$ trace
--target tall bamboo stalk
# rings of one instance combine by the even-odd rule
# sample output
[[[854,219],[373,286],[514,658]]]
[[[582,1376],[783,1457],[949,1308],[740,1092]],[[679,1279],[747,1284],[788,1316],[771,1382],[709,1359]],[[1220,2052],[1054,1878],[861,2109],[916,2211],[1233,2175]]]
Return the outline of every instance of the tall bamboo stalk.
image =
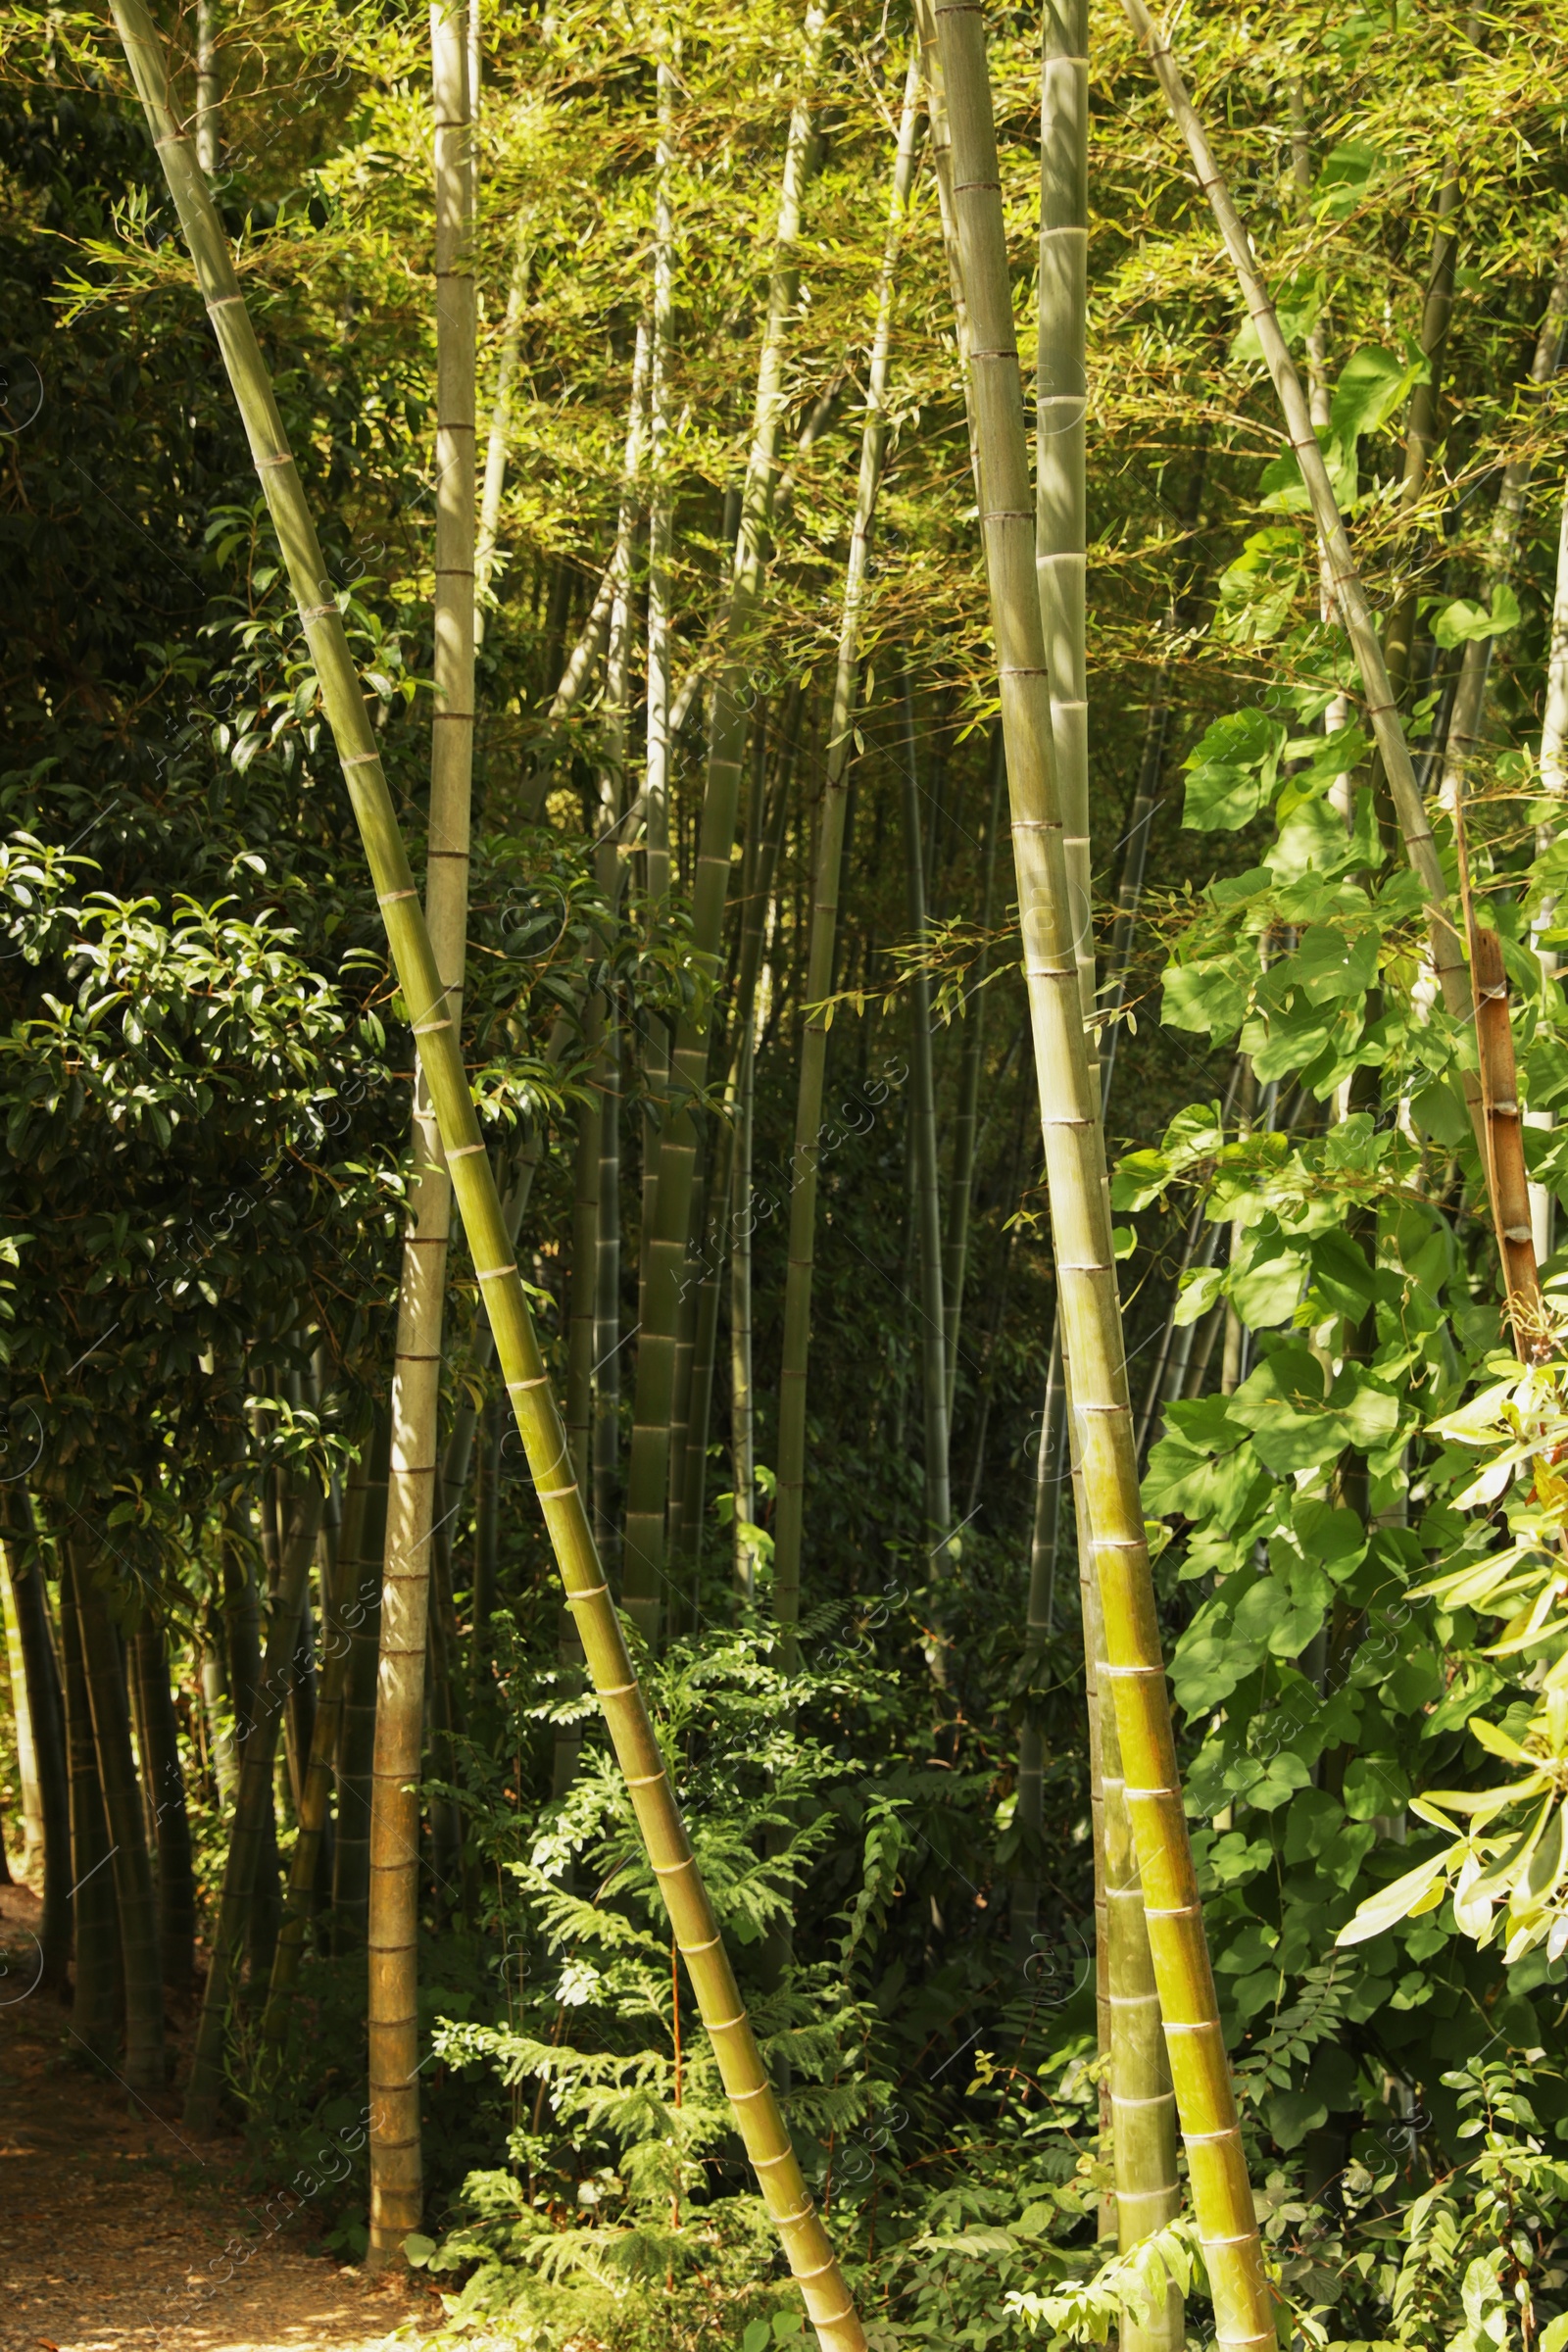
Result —
[[[11,1489],[5,1498],[4,1567],[17,1628],[38,1776],[42,1837],[42,1914],[39,1924],[41,1985],[60,1995],[66,1991],[74,1875],[71,1866],[71,1785],[64,1703],[36,1538]]]
[[[46,1847],[37,1748],[33,1734],[30,1702],[20,1621],[16,1611],[12,1576],[0,1576],[0,1613],[4,1620],[5,1644],[16,1749],[24,1843],[24,1869],[29,1876],[42,1862]]]
[[[929,978],[917,967],[910,980],[910,1043],[909,1148],[912,1161],[914,1220],[918,1268],[917,1323],[923,1409],[925,1543],[929,1584],[939,1584],[947,1564],[947,1545],[952,1523],[940,1192]],[[904,820],[906,916],[912,940],[923,943],[927,927],[921,836],[921,797],[911,673],[906,663],[903,683],[904,752],[902,786]],[[930,1661],[940,1680],[943,1660],[940,1649],[933,1646]]]
[[[106,1596],[94,1579],[81,1545],[70,1541],[62,1547],[69,1601],[76,1616],[99,1778],[111,1845],[111,1861],[119,1916],[125,2025],[123,2072],[132,2092],[161,2094],[164,2089],[164,2002],[155,1889],[131,1738],[131,1722],[124,1657]]]
[[[299,1619],[321,1515],[322,1492],[314,1479],[290,1474],[286,1481],[279,1585],[270,1611],[265,1654],[251,1707],[239,1731],[243,1732],[240,1775],[184,2111],[186,2129],[210,2132],[217,2125],[224,2076],[223,2062],[230,2004],[237,1986],[240,1957],[251,1894],[272,1823],[272,1774],[279,1729],[291,1676]]]
[[[966,1279],[984,1046],[989,945],[982,945],[965,1012],[965,1027],[950,1188],[944,1278],[944,1328],[947,1362],[947,1407],[951,1431],[954,1414],[960,1330]],[[993,729],[989,800],[983,853],[981,929],[988,936],[993,916],[999,806],[1004,769],[1001,725]]]
[[[1207,1955],[1182,1800],[1141,1507],[1105,1188],[1103,1140],[1085,1040],[1057,784],[1004,231],[982,12],[974,4],[947,6],[937,20],[953,144],[954,201],[972,337],[970,374],[982,482],[981,514],[1007,755],[1017,882],[1066,1356],[1072,1367],[1073,1418],[1092,1521],[1087,1532],[1105,1631],[1105,1652],[1160,2004],[1221,2346],[1273,2347],[1276,2333]]]
[[[304,1952],[328,1808],[353,1647],[345,1621],[353,1615],[362,1567],[358,1544],[340,1544],[331,1598],[331,1637],[327,1643],[310,1751],[298,1799],[298,1829],[285,1894],[284,1917],[274,1955],[262,2025],[263,2039],[274,2046],[281,2044]]]
[[[217,66],[216,24],[216,0],[196,0],[196,86],[195,148],[198,165],[210,176],[217,172],[219,160],[220,85]]]
[[[414,1079],[414,1155],[399,1304],[372,1787],[369,1878],[369,2264],[377,2268],[395,2260],[422,2213],[416,1972],[420,1775],[446,1266],[451,1220],[451,1187],[421,1058]],[[426,908],[448,1017],[460,1022],[465,979],[474,690],[475,292],[472,272],[473,153],[466,13],[457,0],[434,0],[430,21],[434,111],[435,262],[437,348],[435,669]]]
[[[814,2210],[750,2026],[611,1600],[580,1492],[565,1472],[564,1432],[544,1371],[521,1279],[509,1257],[505,1217],[474,1111],[460,1040],[401,836],[340,613],[315,602],[322,569],[319,546],[222,231],[172,107],[165,56],[141,0],[115,0],[115,14],[275,523],[382,913],[401,990],[417,1037],[462,1216],[533,1480],[629,1795],[746,2147],[824,2352],[864,2352],[865,2339],[825,2230]]]
[[[715,688],[693,898],[692,958],[716,984],[741,776],[750,719],[748,666],[754,660],[776,476],[777,447],[784,412],[783,351],[786,329],[796,305],[799,271],[796,249],[812,140],[808,96],[822,41],[824,11],[813,3],[807,16],[803,93],[793,108],[787,139],[767,308],[760,354],[752,435],[723,630],[723,659]],[[677,1032],[667,1111],[659,1141],[657,1186],[651,1229],[645,1225],[647,1265],[628,1473],[623,1563],[623,1603],[646,1636],[656,1637],[664,1579],[666,1496],[680,1287],[689,1242],[697,1139],[695,1104],[707,1082],[709,1014],[684,1015]]]
[[[336,1766],[336,1827],[333,1850],[331,1948],[336,1955],[363,1946],[367,1939],[369,1871],[369,1835],[379,1651],[379,1629],[391,1437],[389,1408],[377,1407],[367,1453],[363,1493],[353,1515],[346,1511],[340,1553],[357,1561],[357,1580],[343,1617],[351,1642]]]
[[[190,1828],[176,1716],[171,1690],[168,1646],[163,1625],[145,1615],[132,1643],[133,1666],[145,1738],[142,1759],[145,1783],[152,1801],[154,1842],[157,1858],[157,1908],[164,1986],[177,2002],[187,2002],[193,1987],[196,1895]]]
[[[111,1841],[97,1763],[78,1613],[74,1602],[70,1568],[62,1546],[60,1557],[61,1591],[60,1624],[65,1729],[70,1768],[71,1903],[74,1962],[72,1992],[71,2033],[91,2057],[107,2063],[115,2052],[121,1950],[116,1886],[111,1863]]]
[[[513,264],[498,357],[497,378],[489,429],[474,558],[475,617],[474,630],[476,648],[482,644],[488,613],[490,581],[494,570],[511,428],[513,388],[532,268],[533,232],[531,217],[526,210],[519,213],[514,231]]]
[[[854,517],[847,560],[826,766],[818,811],[815,869],[793,1154],[779,1406],[773,1608],[781,1625],[798,1622],[807,1450],[807,1396],[822,1108],[843,857],[848,775],[854,741],[861,622],[868,572],[871,531],[887,445],[886,404],[897,269],[919,148],[922,116],[918,54],[907,69],[877,295]],[[944,1379],[943,1419],[947,1418],[947,1385]]]
[[[615,1535],[619,1451],[620,1381],[620,1045],[616,1000],[612,995],[607,1008],[605,1049],[601,1058],[599,1205],[594,1336],[595,1381],[593,1451],[594,1513],[596,1536],[602,1549],[608,1551]]]

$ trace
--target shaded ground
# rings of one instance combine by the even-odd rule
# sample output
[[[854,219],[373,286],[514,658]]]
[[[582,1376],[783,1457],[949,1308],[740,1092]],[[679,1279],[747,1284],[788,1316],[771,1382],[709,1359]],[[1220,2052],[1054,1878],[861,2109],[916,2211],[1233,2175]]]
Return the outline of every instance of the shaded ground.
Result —
[[[24,1889],[0,1887],[0,1944],[9,1947],[9,1971],[0,1981],[0,2352],[369,2352],[394,2340],[406,2344],[435,2324],[439,2308],[422,2286],[403,2278],[374,2282],[307,2247],[299,2223],[281,2225],[237,2180],[233,2142],[192,2142],[181,2131],[175,2099],[161,2114],[74,2063],[67,2011],[27,1987],[35,1899]]]

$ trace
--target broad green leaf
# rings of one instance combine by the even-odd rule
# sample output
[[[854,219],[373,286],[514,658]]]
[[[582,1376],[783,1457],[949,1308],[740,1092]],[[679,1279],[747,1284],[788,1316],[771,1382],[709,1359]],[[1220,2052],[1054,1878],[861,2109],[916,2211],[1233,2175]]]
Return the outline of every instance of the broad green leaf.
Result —
[[[1214,721],[1184,763],[1188,775],[1183,817],[1183,828],[1199,830],[1236,830],[1255,816],[1271,798],[1288,736],[1287,728],[1261,710],[1245,710]]]
[[[1521,617],[1519,605],[1513,590],[1503,581],[1494,588],[1490,611],[1473,600],[1457,599],[1432,618],[1432,637],[1441,648],[1450,650],[1464,643],[1500,636],[1516,627]]]
[[[1232,1034],[1245,1018],[1251,980],[1244,976],[1234,961],[1228,958],[1168,966],[1162,976],[1163,1001],[1162,1015],[1165,1024],[1178,1029],[1221,1036]]]

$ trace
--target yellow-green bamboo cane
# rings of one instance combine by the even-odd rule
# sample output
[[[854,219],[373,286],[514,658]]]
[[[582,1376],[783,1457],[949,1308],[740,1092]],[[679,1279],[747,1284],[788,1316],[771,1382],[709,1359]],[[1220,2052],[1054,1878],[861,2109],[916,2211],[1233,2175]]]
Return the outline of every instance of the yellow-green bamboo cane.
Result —
[[[339,611],[325,588],[319,546],[220,224],[172,108],[165,54],[142,0],[113,0],[116,18],[276,527],[382,914],[401,990],[419,1045],[453,1183],[529,1467],[641,1836],[672,1922],[742,2137],[824,2352],[864,2352],[864,2336],[822,2223],[813,2208],[751,2030],[600,1566],[580,1490],[568,1477],[564,1433],[543,1365],[522,1284],[511,1259],[501,1203],[478,1125],[455,1022],[419,902]]]
[[[1333,594],[1359,668],[1370,721],[1409,862],[1424,887],[1433,964],[1448,1013],[1467,1027],[1474,1019],[1473,996],[1461,946],[1446,906],[1446,886],[1375,625],[1309,412],[1308,403],[1245,228],[1217,166],[1167,39],[1142,0],[1121,0],[1126,15],[1148,50],[1172,114],[1193,157],[1197,178],[1207,198],[1237,276],[1284,413],[1287,440],[1298,461],[1323,549]],[[1467,1101],[1480,1137],[1480,1095],[1474,1072],[1463,1073]]]
[[[361,1569],[359,1533],[346,1509],[325,1626],[326,1641],[310,1751],[297,1805],[298,1826],[285,1895],[284,1917],[274,1953],[262,2028],[263,2039],[275,2047],[282,2041],[310,1924],[313,1894],[340,1738],[353,1641],[347,1620],[355,1613]],[[363,1484],[358,1499],[363,1516]]]
[[[1141,1506],[1104,1183],[1103,1141],[1086,1049],[1052,737],[1050,691],[1035,567],[1033,517],[983,17],[971,0],[937,11],[953,153],[954,205],[970,324],[970,373],[982,483],[981,514],[1005,737],[1018,894],[1065,1348],[1072,1367],[1074,1426],[1090,1508],[1094,1565],[1105,1626],[1104,1647],[1158,1991],[1221,2347],[1274,2347],[1276,2332],[1207,1954],[1182,1799]]]
[[[422,2215],[416,1969],[420,1779],[446,1270],[452,1195],[425,1072],[416,1066],[413,1165],[398,1315],[372,1791],[369,1895],[369,2265],[395,2261]],[[434,106],[437,372],[434,682],[426,910],[448,1008],[460,1022],[466,960],[473,724],[476,311],[472,271],[473,152],[466,11],[457,0],[434,0],[430,17]]]
[[[1089,0],[1047,0],[1043,24],[1037,446],[1036,565],[1052,703],[1053,737],[1064,824],[1063,846],[1092,1098],[1101,1102],[1092,901],[1086,634]],[[1102,1794],[1096,1826],[1097,1977],[1102,1995],[1102,2050],[1108,2061],[1117,2242],[1126,2253],[1179,2210],[1174,2109],[1112,1712],[1102,1700],[1112,1686],[1103,1654],[1090,1660],[1091,1748]],[[1145,2324],[1129,2309],[1122,2314],[1121,2352],[1179,2352],[1185,2336],[1182,2300],[1172,2289]],[[1074,1461],[1081,1548],[1093,1562],[1093,1502]],[[1103,1613],[1094,1592],[1084,1618],[1091,1648],[1103,1639]],[[1071,1350],[1062,1365],[1072,1410]]]
[[[778,442],[785,409],[784,344],[799,291],[797,247],[812,141],[809,96],[822,42],[825,13],[814,4],[807,16],[802,94],[793,108],[787,138],[766,317],[761,337],[751,443],[723,633],[724,653],[715,690],[693,897],[692,956],[717,982],[741,774],[755,695],[749,686],[776,482]],[[623,1555],[623,1602],[650,1640],[657,1635],[664,1578],[668,1464],[681,1285],[688,1249],[697,1144],[696,1102],[707,1082],[710,1020],[706,1011],[682,1018],[676,1038],[667,1109],[661,1134],[651,1228],[645,1222],[646,1279],[635,1386]]]
[[[867,580],[871,531],[887,443],[886,399],[897,269],[918,155],[922,111],[918,55],[908,67],[897,147],[869,366],[855,512],[847,561],[825,776],[819,806],[804,1032],[791,1174],[790,1213],[779,1408],[773,1607],[781,1625],[798,1622],[807,1446],[807,1395],[821,1118],[828,1041],[827,1000],[832,989],[850,757],[853,751],[861,620]]]

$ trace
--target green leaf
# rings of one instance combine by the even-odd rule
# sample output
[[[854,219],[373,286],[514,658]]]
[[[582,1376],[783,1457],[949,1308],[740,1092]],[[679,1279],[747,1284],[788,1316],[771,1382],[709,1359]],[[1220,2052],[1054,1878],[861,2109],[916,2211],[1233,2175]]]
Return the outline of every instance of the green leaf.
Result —
[[[412,2232],[402,2242],[402,2251],[410,2266],[416,2269],[425,2267],[436,2252],[436,2241],[418,2232]]]
[[[765,2352],[772,2339],[771,2328],[766,2320],[757,2319],[748,2324],[743,2334],[743,2352]]]
[[[1244,976],[1235,961],[1230,958],[1168,966],[1162,977],[1163,998],[1162,1018],[1172,1028],[1222,1036],[1234,1033],[1246,1015],[1252,975]]]
[[[1196,830],[1236,830],[1259,813],[1273,793],[1288,736],[1287,728],[1261,710],[1245,710],[1214,721],[1184,763],[1188,775],[1182,826]]]
[[[1521,615],[1517,599],[1512,589],[1503,581],[1494,588],[1491,612],[1473,600],[1457,599],[1433,617],[1431,626],[1434,640],[1442,649],[1450,650],[1464,643],[1500,636],[1518,625]]]

